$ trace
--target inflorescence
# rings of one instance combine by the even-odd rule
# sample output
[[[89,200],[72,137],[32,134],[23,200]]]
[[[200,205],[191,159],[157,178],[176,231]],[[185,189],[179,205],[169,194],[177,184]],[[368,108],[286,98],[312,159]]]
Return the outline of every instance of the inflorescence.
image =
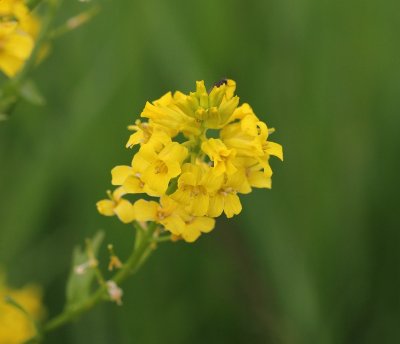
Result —
[[[237,85],[233,80],[225,79],[215,84],[208,92],[203,81],[196,82],[196,91],[185,94],[178,91],[173,94],[169,92],[156,101],[147,102],[141,116],[145,120],[136,120],[135,124],[128,127],[133,133],[125,146],[131,148],[137,147],[130,166],[122,165],[114,167],[111,172],[113,185],[118,187],[112,192],[108,191],[109,199],[102,200],[97,203],[98,212],[107,216],[115,215],[124,223],[152,221],[160,225],[176,239],[183,239],[188,242],[193,242],[203,233],[211,232],[215,225],[215,219],[224,213],[229,219],[243,210],[238,194],[248,194],[255,188],[271,188],[272,169],[269,164],[270,155],[283,159],[282,146],[268,140],[268,136],[274,131],[256,116],[249,104],[245,103],[239,106],[239,98],[234,94]],[[132,202],[123,197],[130,194],[145,194],[149,197]]]

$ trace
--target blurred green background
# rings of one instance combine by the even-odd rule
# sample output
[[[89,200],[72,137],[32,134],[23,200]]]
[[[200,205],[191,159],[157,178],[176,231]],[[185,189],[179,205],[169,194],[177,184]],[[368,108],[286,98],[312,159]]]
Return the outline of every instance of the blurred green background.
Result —
[[[273,161],[273,190],[259,190],[243,197],[244,211],[230,221],[219,220],[215,231],[192,244],[179,243],[161,246],[143,269],[124,285],[124,305],[102,304],[76,322],[48,336],[48,343],[340,343],[400,343],[400,238],[398,222],[400,93],[399,24],[400,3],[394,0],[334,1],[307,0],[253,1],[122,1],[99,1],[103,10],[91,23],[57,40],[48,59],[36,69],[33,76],[48,101],[43,108],[20,102],[10,121],[0,124],[0,260],[15,287],[32,280],[43,285],[49,316],[61,311],[73,247],[100,228],[106,229],[106,243],[113,242],[119,255],[126,258],[133,241],[133,231],[113,218],[101,217],[94,206],[110,186],[110,170],[115,165],[129,163],[131,152],[124,147],[128,137],[127,125],[133,123],[148,100],[154,100],[169,90],[193,91],[196,80],[204,80],[209,85],[225,76],[237,80],[237,95],[253,106],[256,114],[277,130],[272,139],[284,146],[285,162]],[[58,17],[58,23],[92,5],[75,1],[65,3]]]

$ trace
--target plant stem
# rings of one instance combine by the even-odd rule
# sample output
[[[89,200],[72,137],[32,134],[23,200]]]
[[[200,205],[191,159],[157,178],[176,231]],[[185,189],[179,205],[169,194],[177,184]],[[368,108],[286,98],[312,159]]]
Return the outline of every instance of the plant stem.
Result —
[[[137,270],[142,264],[145,258],[151,253],[153,242],[153,234],[157,228],[156,224],[152,223],[144,233],[137,231],[136,239],[140,241],[135,244],[135,248],[131,255],[121,269],[112,279],[117,284],[122,283],[128,276],[137,271]],[[89,310],[102,300],[103,297],[107,295],[107,285],[101,285],[91,296],[78,306],[72,309],[67,309],[57,316],[50,320],[44,325],[43,330],[46,333],[50,332],[74,319],[79,315]]]

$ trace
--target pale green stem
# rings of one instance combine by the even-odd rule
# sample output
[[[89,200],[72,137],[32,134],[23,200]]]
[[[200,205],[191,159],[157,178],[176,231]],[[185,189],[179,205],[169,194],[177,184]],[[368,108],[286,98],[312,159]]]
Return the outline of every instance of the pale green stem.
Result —
[[[154,242],[158,243],[172,241],[172,235],[164,235],[154,239]]]

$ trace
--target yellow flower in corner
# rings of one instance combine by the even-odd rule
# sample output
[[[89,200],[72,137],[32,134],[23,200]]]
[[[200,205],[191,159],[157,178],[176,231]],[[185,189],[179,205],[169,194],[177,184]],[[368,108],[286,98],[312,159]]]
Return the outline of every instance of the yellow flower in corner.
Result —
[[[25,62],[29,57],[33,49],[35,40],[39,29],[39,22],[36,16],[30,13],[28,9],[22,0],[0,0],[0,70],[9,77],[14,76],[22,67]]]
[[[19,344],[31,338],[36,335],[36,330],[30,319],[20,310],[9,304],[4,301],[7,296],[12,298],[28,312],[33,319],[40,321],[44,315],[44,309],[42,303],[42,294],[40,288],[34,285],[28,285],[18,289],[12,289],[5,285],[5,283],[0,276],[0,343],[9,344]]]

